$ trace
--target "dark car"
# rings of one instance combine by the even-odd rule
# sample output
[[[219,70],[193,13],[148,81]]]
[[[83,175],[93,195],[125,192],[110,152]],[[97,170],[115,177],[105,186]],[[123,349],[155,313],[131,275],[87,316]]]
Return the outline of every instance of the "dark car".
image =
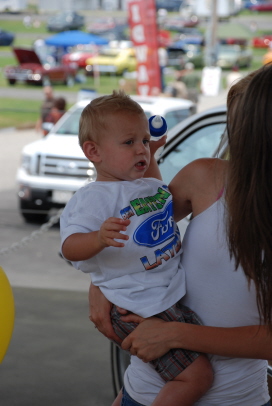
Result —
[[[156,9],[166,9],[167,11],[174,12],[178,12],[183,2],[183,0],[156,0]]]
[[[77,30],[82,29],[85,25],[85,20],[84,16],[80,15],[75,12],[66,12],[55,15],[49,18],[47,24],[47,30],[51,32],[59,32],[73,30]]]
[[[7,46],[12,45],[13,42],[15,38],[15,35],[7,31],[1,30],[0,28],[0,46]]]
[[[46,61],[42,61],[35,51],[31,49],[13,48],[13,51],[18,62],[18,66],[6,66],[4,69],[4,75],[10,85],[15,85],[17,81],[31,84],[46,85],[57,83],[64,83],[71,87],[74,83],[77,72],[77,69],[68,65],[57,65],[54,58],[48,59]]]
[[[187,43],[183,40],[179,40],[167,48],[168,58],[168,65],[176,68],[177,69],[183,69],[188,61],[193,64],[195,68],[202,68],[204,65],[204,53],[203,48],[201,45],[194,43]]]

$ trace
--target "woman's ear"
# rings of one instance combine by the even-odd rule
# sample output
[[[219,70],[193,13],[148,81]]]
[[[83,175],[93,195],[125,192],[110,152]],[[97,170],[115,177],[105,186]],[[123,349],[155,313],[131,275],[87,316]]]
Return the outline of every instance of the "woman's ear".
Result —
[[[100,162],[99,146],[93,141],[85,141],[83,144],[83,151],[85,155],[90,161],[95,162]]]

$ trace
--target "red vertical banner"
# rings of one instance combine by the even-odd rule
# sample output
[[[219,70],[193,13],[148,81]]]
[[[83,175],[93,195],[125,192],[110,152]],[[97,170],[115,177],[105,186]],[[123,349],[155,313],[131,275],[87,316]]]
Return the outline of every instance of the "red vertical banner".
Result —
[[[131,39],[135,48],[137,60],[137,92],[141,95],[157,95],[160,91],[161,84],[160,79],[160,72],[158,56],[158,38],[156,14],[155,0],[128,0],[128,9],[129,23],[131,34]]]

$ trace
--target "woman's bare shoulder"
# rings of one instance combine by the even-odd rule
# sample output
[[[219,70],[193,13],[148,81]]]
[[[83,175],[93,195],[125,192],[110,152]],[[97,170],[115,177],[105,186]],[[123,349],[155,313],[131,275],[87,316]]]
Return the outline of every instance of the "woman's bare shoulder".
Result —
[[[169,187],[174,197],[174,201],[178,218],[182,218],[185,212],[193,212],[194,216],[200,213],[206,209],[216,201],[221,191],[224,187],[227,172],[228,162],[217,158],[202,158],[191,162],[182,169],[179,172],[173,179],[170,184]]]
[[[228,161],[216,158],[201,158],[191,162],[184,167],[178,173],[173,179],[171,183],[179,181],[181,179],[187,179],[188,183],[199,184],[200,187],[204,180],[206,184],[214,183],[215,179],[219,183],[224,183],[224,179],[227,173]]]

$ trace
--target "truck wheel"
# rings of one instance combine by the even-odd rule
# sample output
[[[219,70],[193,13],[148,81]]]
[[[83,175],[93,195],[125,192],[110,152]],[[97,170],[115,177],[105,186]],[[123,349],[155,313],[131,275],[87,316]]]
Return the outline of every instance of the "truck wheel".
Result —
[[[47,221],[48,217],[48,213],[42,213],[40,212],[27,202],[22,200],[19,201],[20,208],[20,212],[25,221],[29,223],[44,223]]]
[[[8,81],[10,85],[15,85],[16,83],[16,79],[9,79]]]
[[[117,395],[123,386],[123,379],[125,371],[128,366],[130,362],[130,354],[121,349],[116,345],[112,342],[110,343],[111,347],[110,349],[111,357],[111,364],[112,380],[115,397]]]

